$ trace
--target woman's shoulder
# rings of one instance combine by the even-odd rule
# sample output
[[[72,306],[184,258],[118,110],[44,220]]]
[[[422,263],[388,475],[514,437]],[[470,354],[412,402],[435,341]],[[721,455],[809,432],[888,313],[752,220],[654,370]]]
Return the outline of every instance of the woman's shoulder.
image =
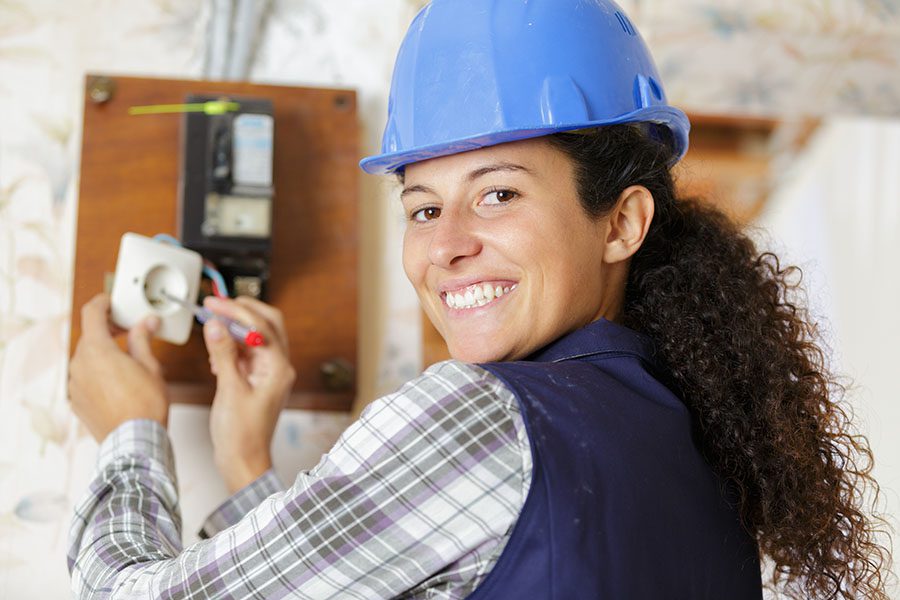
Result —
[[[482,366],[453,359],[432,364],[417,377],[405,383],[395,392],[383,397],[369,407],[377,410],[379,405],[409,404],[413,406],[443,407],[447,409],[463,407],[489,413],[499,409],[505,412],[519,412],[514,394],[501,379]]]
[[[502,463],[517,473],[526,489],[530,480],[531,458],[527,432],[515,395],[494,375],[480,366],[455,360],[447,360],[433,365],[392,393],[373,401],[344,433],[330,454],[332,462],[360,463],[360,454],[381,454],[389,447],[393,455],[397,449],[416,447],[427,454],[434,453],[445,456],[471,453],[473,457],[483,454],[483,448],[492,448],[492,462]],[[346,448],[352,448],[353,459],[346,461],[340,458]]]
[[[430,366],[417,377],[407,382],[396,391],[372,402],[361,414],[359,420],[348,429],[344,437],[351,439],[356,435],[376,432],[379,439],[412,436],[435,447],[449,446],[454,447],[465,446],[481,436],[492,437],[488,446],[504,447],[520,460],[531,458],[526,429],[516,396],[498,377],[480,366],[456,360],[447,360]],[[487,442],[479,439],[478,444]]]

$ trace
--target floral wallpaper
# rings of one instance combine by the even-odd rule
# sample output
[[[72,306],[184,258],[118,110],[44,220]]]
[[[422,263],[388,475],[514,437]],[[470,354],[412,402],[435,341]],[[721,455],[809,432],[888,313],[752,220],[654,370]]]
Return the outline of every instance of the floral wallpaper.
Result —
[[[695,0],[632,0],[632,14],[654,52],[671,100],[688,108],[712,112],[734,112],[780,116],[796,114],[832,115],[843,114],[900,115],[900,1],[896,0],[809,0],[786,2],[774,0],[743,1],[725,0],[714,2]]]
[[[213,0],[0,0],[0,598],[68,598],[64,553],[71,507],[90,479],[96,448],[68,411],[65,390],[83,78],[85,71],[177,77],[201,77]],[[900,112],[900,0],[816,0],[739,2],[735,0],[630,0],[623,3],[654,51],[672,101],[697,111],[781,115],[790,113],[896,115]],[[411,17],[424,2],[411,0],[271,0],[250,74],[251,80],[298,85],[346,86],[358,89],[364,153],[377,149],[394,53]],[[361,285],[372,300],[364,310],[362,381],[367,397],[387,392],[420,370],[419,310],[399,266],[401,220],[392,201],[393,184],[366,177],[363,186],[363,278]],[[206,512],[225,496],[211,463],[205,408],[175,407],[170,424],[179,468],[187,542]],[[318,459],[349,421],[344,414],[290,412],[280,421],[275,450],[276,468],[286,481]]]
[[[190,75],[200,54],[202,2],[163,3],[68,2],[0,2],[0,598],[68,597],[64,553],[71,506],[90,474],[95,447],[77,426],[67,407],[65,387],[80,128],[81,79],[87,69]]]

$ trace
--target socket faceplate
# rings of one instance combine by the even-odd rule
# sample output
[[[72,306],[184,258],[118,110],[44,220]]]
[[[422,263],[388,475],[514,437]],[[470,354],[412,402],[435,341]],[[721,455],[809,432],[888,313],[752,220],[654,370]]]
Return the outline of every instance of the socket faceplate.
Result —
[[[150,314],[156,314],[162,321],[155,337],[180,345],[186,343],[190,335],[193,319],[191,312],[168,299],[167,295],[193,303],[197,302],[202,265],[202,257],[193,251],[130,232],[122,235],[111,296],[113,322],[123,328],[128,329]]]

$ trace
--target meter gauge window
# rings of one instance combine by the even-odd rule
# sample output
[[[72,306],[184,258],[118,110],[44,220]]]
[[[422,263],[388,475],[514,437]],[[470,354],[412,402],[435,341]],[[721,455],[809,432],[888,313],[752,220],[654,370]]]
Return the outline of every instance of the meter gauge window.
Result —
[[[201,226],[202,234],[208,237],[229,237],[265,239],[271,237],[272,227],[272,198],[268,196],[256,197],[227,195],[214,193],[209,193],[206,198],[205,209],[205,218]]]

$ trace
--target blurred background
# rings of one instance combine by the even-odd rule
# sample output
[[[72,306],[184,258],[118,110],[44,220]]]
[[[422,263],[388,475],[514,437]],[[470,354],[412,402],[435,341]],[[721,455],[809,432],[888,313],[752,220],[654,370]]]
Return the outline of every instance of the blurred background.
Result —
[[[96,445],[70,415],[65,390],[70,322],[84,82],[86,72],[191,79],[233,79],[264,83],[356,89],[363,156],[379,148],[394,55],[408,23],[424,2],[415,0],[0,0],[0,599],[69,597],[65,553],[70,511],[91,478]],[[652,48],[671,102],[693,115],[692,148],[678,175],[683,190],[701,193],[748,226],[761,245],[803,269],[810,307],[830,348],[833,367],[853,382],[848,395],[859,427],[872,441],[883,507],[895,528],[900,510],[900,414],[896,380],[900,315],[900,0],[633,0],[620,2]],[[392,180],[363,176],[360,185],[360,304],[358,406],[395,388],[442,354],[440,345],[422,321],[415,297],[402,272],[399,252],[403,225]],[[196,539],[198,524],[226,495],[211,462],[205,407],[176,405],[170,423],[178,465],[187,544]],[[281,419],[276,437],[275,466],[284,481],[293,481],[298,470],[313,466],[352,418],[340,412],[290,410]]]

